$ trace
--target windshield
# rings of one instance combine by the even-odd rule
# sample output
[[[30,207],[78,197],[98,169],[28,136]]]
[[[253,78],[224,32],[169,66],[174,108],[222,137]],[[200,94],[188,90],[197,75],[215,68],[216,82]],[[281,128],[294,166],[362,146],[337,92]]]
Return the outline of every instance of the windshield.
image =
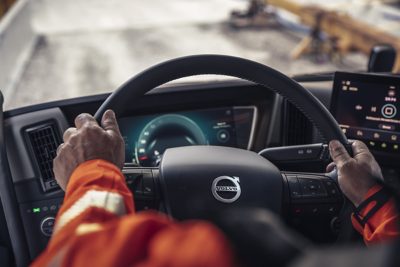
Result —
[[[0,14],[3,13],[0,24],[0,86],[5,98],[5,109],[9,109],[49,101],[110,92],[134,75],[152,65],[168,59],[187,55],[207,53],[233,55],[257,61],[277,69],[288,75],[340,70],[366,70],[372,44],[396,42],[400,35],[400,10],[398,5],[387,3],[396,1],[366,1],[281,0],[259,1],[229,0],[150,0],[146,1],[132,0],[44,0],[26,1],[20,0],[11,5],[2,3],[14,1],[0,1]],[[369,36],[360,41],[357,36],[364,36],[373,33],[374,40]]]

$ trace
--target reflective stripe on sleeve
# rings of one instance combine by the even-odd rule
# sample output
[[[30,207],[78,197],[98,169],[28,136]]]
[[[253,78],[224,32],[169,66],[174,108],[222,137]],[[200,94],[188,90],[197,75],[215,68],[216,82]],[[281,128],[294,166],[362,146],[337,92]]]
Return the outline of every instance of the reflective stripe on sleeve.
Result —
[[[81,214],[86,210],[93,207],[104,209],[106,211],[114,214],[120,216],[126,214],[126,211],[123,197],[119,194],[114,192],[101,191],[93,190],[89,190],[79,199],[67,210],[61,215],[56,223],[54,232],[57,232],[72,220]]]

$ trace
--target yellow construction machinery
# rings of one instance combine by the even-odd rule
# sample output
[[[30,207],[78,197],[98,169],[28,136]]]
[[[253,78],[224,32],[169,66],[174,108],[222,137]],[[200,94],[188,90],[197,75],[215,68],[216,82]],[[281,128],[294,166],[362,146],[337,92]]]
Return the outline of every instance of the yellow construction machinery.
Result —
[[[307,25],[312,29],[310,35],[304,38],[292,52],[292,57],[296,58],[312,50],[313,37],[315,39],[315,33],[322,32],[327,35],[326,42],[321,46],[320,50],[324,52],[334,51],[342,55],[350,51],[358,51],[369,55],[374,46],[383,44],[392,46],[397,52],[397,57],[393,71],[400,72],[400,38],[378,28],[372,24],[368,24],[357,19],[345,13],[326,9],[319,6],[313,5],[300,4],[297,2],[289,0],[256,0],[259,6],[262,4],[285,10],[298,16],[303,24]],[[266,14],[261,10],[266,10],[263,7],[258,13],[253,11],[255,15]],[[261,21],[254,18],[250,19],[253,22]]]
[[[0,18],[4,15],[16,0],[0,0]]]

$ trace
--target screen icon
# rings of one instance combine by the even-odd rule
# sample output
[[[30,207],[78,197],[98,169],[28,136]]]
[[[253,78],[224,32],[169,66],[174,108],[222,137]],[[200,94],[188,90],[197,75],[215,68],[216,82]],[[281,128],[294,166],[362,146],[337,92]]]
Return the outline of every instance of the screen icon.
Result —
[[[372,106],[371,108],[371,112],[376,112],[377,111],[377,107],[376,106]]]
[[[384,117],[389,119],[395,117],[397,113],[397,111],[396,107],[392,104],[387,104],[382,107],[382,114]]]
[[[357,110],[361,110],[364,108],[360,105],[356,105],[355,108]]]
[[[229,132],[225,130],[221,130],[217,133],[217,137],[218,141],[224,143],[228,141],[230,137]]]
[[[371,141],[370,140],[369,144],[372,148],[373,147],[375,146],[375,142]]]

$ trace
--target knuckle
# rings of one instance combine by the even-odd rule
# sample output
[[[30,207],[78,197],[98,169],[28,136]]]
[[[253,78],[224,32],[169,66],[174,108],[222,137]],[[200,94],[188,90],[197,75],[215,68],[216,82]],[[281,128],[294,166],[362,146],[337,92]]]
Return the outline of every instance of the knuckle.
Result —
[[[78,120],[84,120],[89,118],[90,116],[91,118],[90,114],[86,113],[82,113],[80,114],[75,118]]]
[[[89,135],[96,134],[100,133],[100,127],[99,127],[95,125],[87,124],[88,125],[84,125],[80,130],[81,134],[85,135]]]
[[[67,141],[66,139],[66,144],[73,144],[77,143],[78,139],[79,139],[79,135],[77,133],[73,133],[75,134],[70,135],[68,139]],[[65,147],[65,146],[66,145],[62,146]]]
[[[354,168],[354,162],[350,160],[346,160],[348,161],[343,162],[343,164],[341,164],[340,169],[343,171],[348,171]]]
[[[333,150],[334,154],[339,154],[337,155],[342,154],[344,153],[344,149],[341,147],[335,147]]]
[[[64,141],[66,139],[72,134],[76,131],[76,129],[71,127],[72,128],[69,128],[64,132],[63,137]]]
[[[347,152],[342,150],[341,150],[339,151],[338,151],[333,154],[333,158],[336,160],[340,160],[345,161],[345,156],[346,158]]]
[[[95,121],[92,115],[91,115],[87,113],[80,113],[75,119],[75,124],[77,127],[81,127],[86,124],[90,122],[94,122]]]
[[[75,118],[75,122],[80,121],[84,121],[87,116],[87,114],[86,113],[82,113],[80,114]]]

